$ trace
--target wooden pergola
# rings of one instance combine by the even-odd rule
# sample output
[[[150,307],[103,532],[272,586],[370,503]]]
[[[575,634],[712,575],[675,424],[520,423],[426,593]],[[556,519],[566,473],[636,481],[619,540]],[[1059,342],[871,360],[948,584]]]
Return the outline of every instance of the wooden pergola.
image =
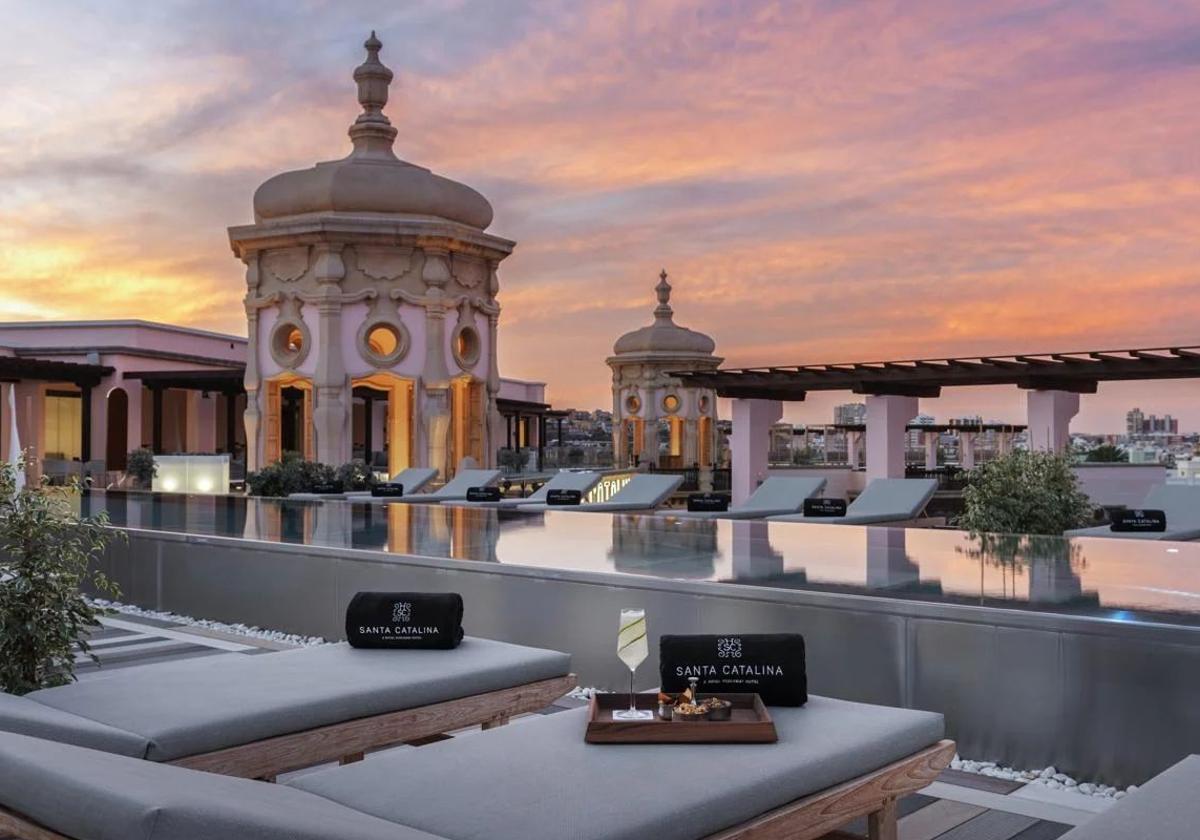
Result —
[[[113,373],[115,368],[104,365],[57,361],[15,356],[0,356],[0,382],[13,383],[28,380],[71,383],[80,389],[81,404],[80,408],[81,424],[80,460],[85,464],[91,460],[91,441],[93,420],[91,393],[104,377]]]
[[[1122,350],[1088,351],[1064,353],[882,361],[681,371],[672,374],[695,386],[714,388],[720,397],[800,401],[811,391],[845,390],[864,395],[890,395],[932,398],[940,396],[941,388],[956,386],[1013,385],[1026,390],[1064,391],[1082,394],[1096,392],[1098,382],[1109,381],[1200,378],[1200,346]]]

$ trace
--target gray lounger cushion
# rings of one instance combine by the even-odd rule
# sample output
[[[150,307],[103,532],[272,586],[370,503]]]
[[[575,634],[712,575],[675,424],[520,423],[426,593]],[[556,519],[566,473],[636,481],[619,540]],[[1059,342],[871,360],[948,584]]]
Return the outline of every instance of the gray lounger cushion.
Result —
[[[437,503],[444,501],[465,500],[469,488],[479,486],[488,486],[496,482],[500,476],[500,470],[484,469],[459,470],[453,478],[439,489],[431,493],[388,499],[388,501],[398,503],[423,504]]]
[[[771,516],[793,514],[803,509],[804,500],[820,492],[826,484],[825,478],[811,477],[770,476],[743,503],[723,512],[709,511],[671,511],[670,515],[686,518],[707,519],[753,519]]]
[[[523,498],[502,499],[497,502],[474,502],[456,501],[451,503],[466,506],[485,507],[503,509],[515,508],[525,504],[545,504],[548,495],[551,490],[578,490],[585,496],[603,478],[600,473],[584,471],[578,472],[559,472],[552,477],[530,496]]]
[[[805,708],[771,708],[781,740],[772,745],[587,745],[583,739],[586,709],[562,712],[483,734],[432,744],[414,753],[382,754],[358,764],[298,777],[288,783],[358,810],[457,840],[530,840],[541,837],[579,840],[694,840],[757,816],[793,800],[869,772],[934,744],[944,735],[942,715],[812,697]]]
[[[404,469],[390,478],[390,483],[401,484],[405,495],[410,495],[418,493],[438,474],[436,468],[410,467]],[[361,500],[365,498],[373,498],[370,491],[349,491],[343,495],[348,499]]]
[[[1163,484],[1155,487],[1147,494],[1141,506],[1145,509],[1163,510],[1166,514],[1167,530],[1163,532],[1113,532],[1108,525],[1067,531],[1065,537],[1087,536],[1128,539],[1188,541],[1200,537],[1200,485],[1181,485]]]
[[[846,515],[842,517],[807,518],[802,515],[771,517],[771,521],[813,522],[821,524],[865,524],[906,521],[918,517],[936,492],[938,484],[937,479],[875,479],[869,483],[864,492],[848,506]]]
[[[362,814],[328,800],[283,786],[193,771],[7,733],[0,733],[0,805],[64,835],[82,840],[346,840],[430,840],[428,834]]]
[[[326,725],[473,695],[567,674],[571,663],[568,654],[469,637],[455,650],[359,650],[342,643],[254,656],[232,653],[120,670],[106,677],[30,693],[29,700],[141,735],[150,742],[145,758],[166,761]]]
[[[683,479],[682,475],[660,474],[639,474],[634,476],[607,501],[576,506],[565,506],[557,509],[572,511],[610,512],[652,510],[662,505],[681,483]],[[547,504],[521,504],[517,509],[523,511],[533,512],[551,509]]]
[[[47,706],[29,698],[0,693],[0,731],[65,742],[88,748],[139,758],[144,756],[150,743],[146,737],[109,726]]]
[[[1192,755],[1152,779],[1138,790],[1118,801],[1108,809],[1062,836],[1060,840],[1133,840],[1143,838],[1155,840],[1193,840],[1200,835],[1200,755]]]

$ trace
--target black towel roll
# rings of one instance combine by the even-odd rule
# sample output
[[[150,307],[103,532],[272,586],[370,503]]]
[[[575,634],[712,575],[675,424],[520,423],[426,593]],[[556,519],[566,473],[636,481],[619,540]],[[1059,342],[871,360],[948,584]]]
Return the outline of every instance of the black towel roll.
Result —
[[[691,676],[698,677],[698,689],[703,693],[758,693],[765,705],[800,706],[807,702],[807,682],[804,638],[798,634],[726,634],[722,635],[663,635],[660,640],[660,677],[663,692],[675,693],[687,689]]]
[[[455,593],[373,592],[359,592],[353,597],[346,611],[346,636],[350,645],[357,648],[436,649],[451,649],[457,647],[463,637],[462,621],[464,609],[462,595]]]
[[[403,484],[387,482],[378,484],[371,488],[371,496],[376,497],[388,498],[397,497],[401,497],[405,494]]]

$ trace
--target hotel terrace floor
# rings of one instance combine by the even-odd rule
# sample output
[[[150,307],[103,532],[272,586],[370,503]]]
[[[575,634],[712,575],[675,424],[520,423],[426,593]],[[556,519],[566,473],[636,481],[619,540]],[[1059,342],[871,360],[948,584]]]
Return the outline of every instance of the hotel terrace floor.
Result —
[[[1053,840],[1090,817],[1107,804],[1086,796],[1049,790],[1042,786],[1012,782],[949,769],[921,794],[911,795],[900,801],[899,840]],[[102,628],[89,637],[100,665],[81,655],[76,672],[80,681],[94,679],[114,670],[130,667],[150,667],[166,661],[234,652],[246,655],[269,655],[288,646],[283,643],[143,616],[120,614],[104,618]],[[865,838],[867,833],[865,820],[827,838]],[[578,706],[585,701],[567,697],[540,712],[550,714]],[[481,733],[477,728],[453,733],[450,737],[475,737]],[[394,749],[417,749],[418,744]],[[511,725],[522,725],[519,717]]]

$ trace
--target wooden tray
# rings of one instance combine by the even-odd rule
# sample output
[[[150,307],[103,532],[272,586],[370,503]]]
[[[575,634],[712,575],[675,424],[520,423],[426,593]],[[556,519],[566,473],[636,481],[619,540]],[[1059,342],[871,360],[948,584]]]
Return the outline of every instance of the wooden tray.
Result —
[[[613,710],[628,709],[629,694],[599,693],[592,697],[585,737],[587,743],[639,744],[644,743],[773,743],[778,741],[773,719],[757,694],[720,693],[699,695],[698,700],[712,695],[733,703],[730,721],[702,721],[662,720],[657,717],[657,694],[636,694],[635,699],[637,708],[655,711],[655,718],[651,721],[615,721],[612,717]]]

